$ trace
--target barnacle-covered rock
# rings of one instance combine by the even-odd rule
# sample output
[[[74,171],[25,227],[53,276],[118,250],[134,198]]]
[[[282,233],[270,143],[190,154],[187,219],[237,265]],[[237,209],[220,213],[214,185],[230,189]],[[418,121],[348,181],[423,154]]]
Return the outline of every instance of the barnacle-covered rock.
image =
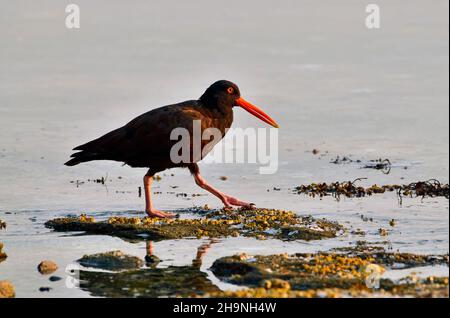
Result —
[[[136,270],[130,270],[118,272],[108,272],[80,271],[79,275],[80,279],[80,288],[85,291],[89,292],[92,296],[102,297],[185,297],[202,296],[207,293],[212,293],[219,292],[219,288],[214,285],[208,278],[206,273],[200,271],[198,267],[192,266],[170,266],[166,268],[148,268]]]
[[[221,258],[215,261],[211,269],[216,276],[229,283],[246,286],[254,289],[248,292],[270,297],[272,292],[265,292],[260,289],[277,289],[276,295],[283,290],[286,297],[307,297],[307,294],[296,294],[291,291],[308,291],[311,297],[316,297],[318,291],[339,289],[347,292],[359,290],[368,293],[378,292],[385,293],[395,293],[401,295],[414,294],[412,285],[421,283],[428,291],[431,284],[423,281],[410,282],[399,284],[395,283],[388,279],[383,279],[382,275],[386,268],[392,268],[401,264],[406,268],[440,264],[448,264],[448,255],[419,255],[404,253],[390,253],[384,252],[364,253],[349,251],[343,253],[335,252],[311,254],[276,255],[247,257],[235,256]],[[438,280],[441,289],[448,285],[448,278],[446,284],[444,280]],[[273,285],[273,281],[281,281],[287,284]],[[245,295],[245,292],[239,291],[235,296]],[[372,286],[374,278],[377,283]]]
[[[239,235],[261,239],[273,238],[283,240],[313,240],[336,237],[344,228],[337,223],[322,219],[317,220],[310,217],[301,217],[290,211],[267,209],[233,210],[223,209],[221,210],[213,210],[202,214],[202,218],[182,219],[166,219],[146,217],[142,218],[134,217],[111,217],[106,221],[98,222],[92,221],[84,215],[78,217],[53,219],[47,222],[46,226],[57,231],[84,231],[91,234],[104,234],[133,239],[149,239],[153,240],[176,239],[190,237],[223,237]]]
[[[268,289],[263,287],[241,289],[236,291],[219,291],[206,293],[203,297],[214,298],[340,298],[345,297],[368,298],[379,297],[384,298],[391,297],[441,298],[448,298],[449,294],[448,277],[435,277],[431,276],[417,281],[415,283],[399,284],[394,284],[392,281],[385,281],[385,285],[388,282],[392,285],[390,290],[380,289],[370,289],[364,286],[352,286],[348,288],[327,288],[300,290],[296,290],[289,288],[272,288]]]

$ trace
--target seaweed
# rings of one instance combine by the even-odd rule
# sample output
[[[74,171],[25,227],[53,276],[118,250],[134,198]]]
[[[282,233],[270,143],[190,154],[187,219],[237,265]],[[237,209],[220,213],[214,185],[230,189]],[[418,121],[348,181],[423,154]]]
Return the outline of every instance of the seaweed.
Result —
[[[432,179],[425,181],[421,181],[403,185],[379,185],[375,184],[370,187],[366,188],[356,185],[357,182],[366,178],[358,178],[353,181],[328,183],[313,183],[309,185],[301,185],[296,187],[293,191],[297,194],[306,194],[312,197],[318,196],[322,198],[326,196],[333,196],[338,202],[342,196],[349,198],[360,198],[377,194],[382,194],[388,192],[396,192],[400,204],[402,203],[402,199],[404,196],[413,197],[421,197],[422,200],[428,197],[444,197],[449,200],[449,184],[441,184],[438,180]]]
[[[345,164],[352,163],[355,161],[348,156],[343,156],[342,158],[339,156],[337,156],[337,157],[331,160],[330,159],[330,163],[335,164]],[[358,163],[362,161],[358,160],[357,160]]]
[[[383,159],[379,158],[381,159],[371,160],[365,164],[362,168],[365,169],[371,169],[380,170],[385,174],[389,174],[391,170],[392,165],[389,159]]]
[[[341,165],[356,163],[360,166],[361,169],[371,169],[380,171],[385,174],[389,174],[393,166],[391,160],[386,158],[384,159],[381,158],[368,160],[357,159],[353,159],[349,156],[337,156],[330,160],[330,164]],[[407,169],[407,166],[403,166],[404,169]]]

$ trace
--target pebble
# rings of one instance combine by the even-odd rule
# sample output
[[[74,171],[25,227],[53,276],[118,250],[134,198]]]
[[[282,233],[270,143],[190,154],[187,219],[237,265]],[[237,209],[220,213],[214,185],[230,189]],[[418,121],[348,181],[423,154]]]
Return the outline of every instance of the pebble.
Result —
[[[46,275],[54,273],[58,268],[57,264],[55,262],[47,260],[43,260],[38,266],[38,270],[41,274]]]
[[[15,296],[15,290],[13,285],[8,281],[0,281],[0,298],[14,298]]]

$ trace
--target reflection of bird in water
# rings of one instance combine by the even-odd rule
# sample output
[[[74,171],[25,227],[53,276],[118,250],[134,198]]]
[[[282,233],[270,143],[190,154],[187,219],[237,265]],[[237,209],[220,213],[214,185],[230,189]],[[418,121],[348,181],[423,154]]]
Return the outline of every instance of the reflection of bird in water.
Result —
[[[192,262],[192,266],[200,268],[201,267],[203,258],[211,247],[212,243],[213,244],[218,242],[212,238],[211,240],[203,244],[198,247],[196,256],[193,260]],[[154,254],[154,246],[153,241],[146,241],[146,254],[145,259],[147,266],[152,267],[156,267],[160,261],[160,259],[155,255]]]
[[[211,245],[217,243],[217,241],[212,239],[210,241],[201,245],[197,250],[196,258],[192,260],[192,266],[200,268],[202,264],[202,262],[204,257],[211,247]]]
[[[151,267],[155,267],[160,261],[160,260],[157,256],[153,254],[153,241],[146,241],[146,254],[145,258],[144,258],[147,265],[147,266]]]
[[[218,292],[219,288],[208,279],[207,274],[201,271],[202,260],[211,247],[216,241],[211,240],[198,247],[196,256],[190,265],[182,266],[170,266],[162,268],[157,267],[159,259],[154,253],[153,241],[146,242],[146,255],[145,259],[149,268],[128,271],[112,272],[80,271],[80,288],[88,292],[93,296],[104,297],[177,297],[179,296],[186,297],[208,293]]]

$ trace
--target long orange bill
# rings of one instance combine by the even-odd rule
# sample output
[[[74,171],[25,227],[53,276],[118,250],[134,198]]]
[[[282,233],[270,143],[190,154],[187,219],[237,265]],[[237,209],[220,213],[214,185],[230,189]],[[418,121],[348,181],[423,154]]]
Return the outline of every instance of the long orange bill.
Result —
[[[256,117],[276,128],[279,128],[278,124],[268,115],[266,113],[256,106],[248,102],[242,98],[238,98],[236,101],[236,104],[244,109]]]

